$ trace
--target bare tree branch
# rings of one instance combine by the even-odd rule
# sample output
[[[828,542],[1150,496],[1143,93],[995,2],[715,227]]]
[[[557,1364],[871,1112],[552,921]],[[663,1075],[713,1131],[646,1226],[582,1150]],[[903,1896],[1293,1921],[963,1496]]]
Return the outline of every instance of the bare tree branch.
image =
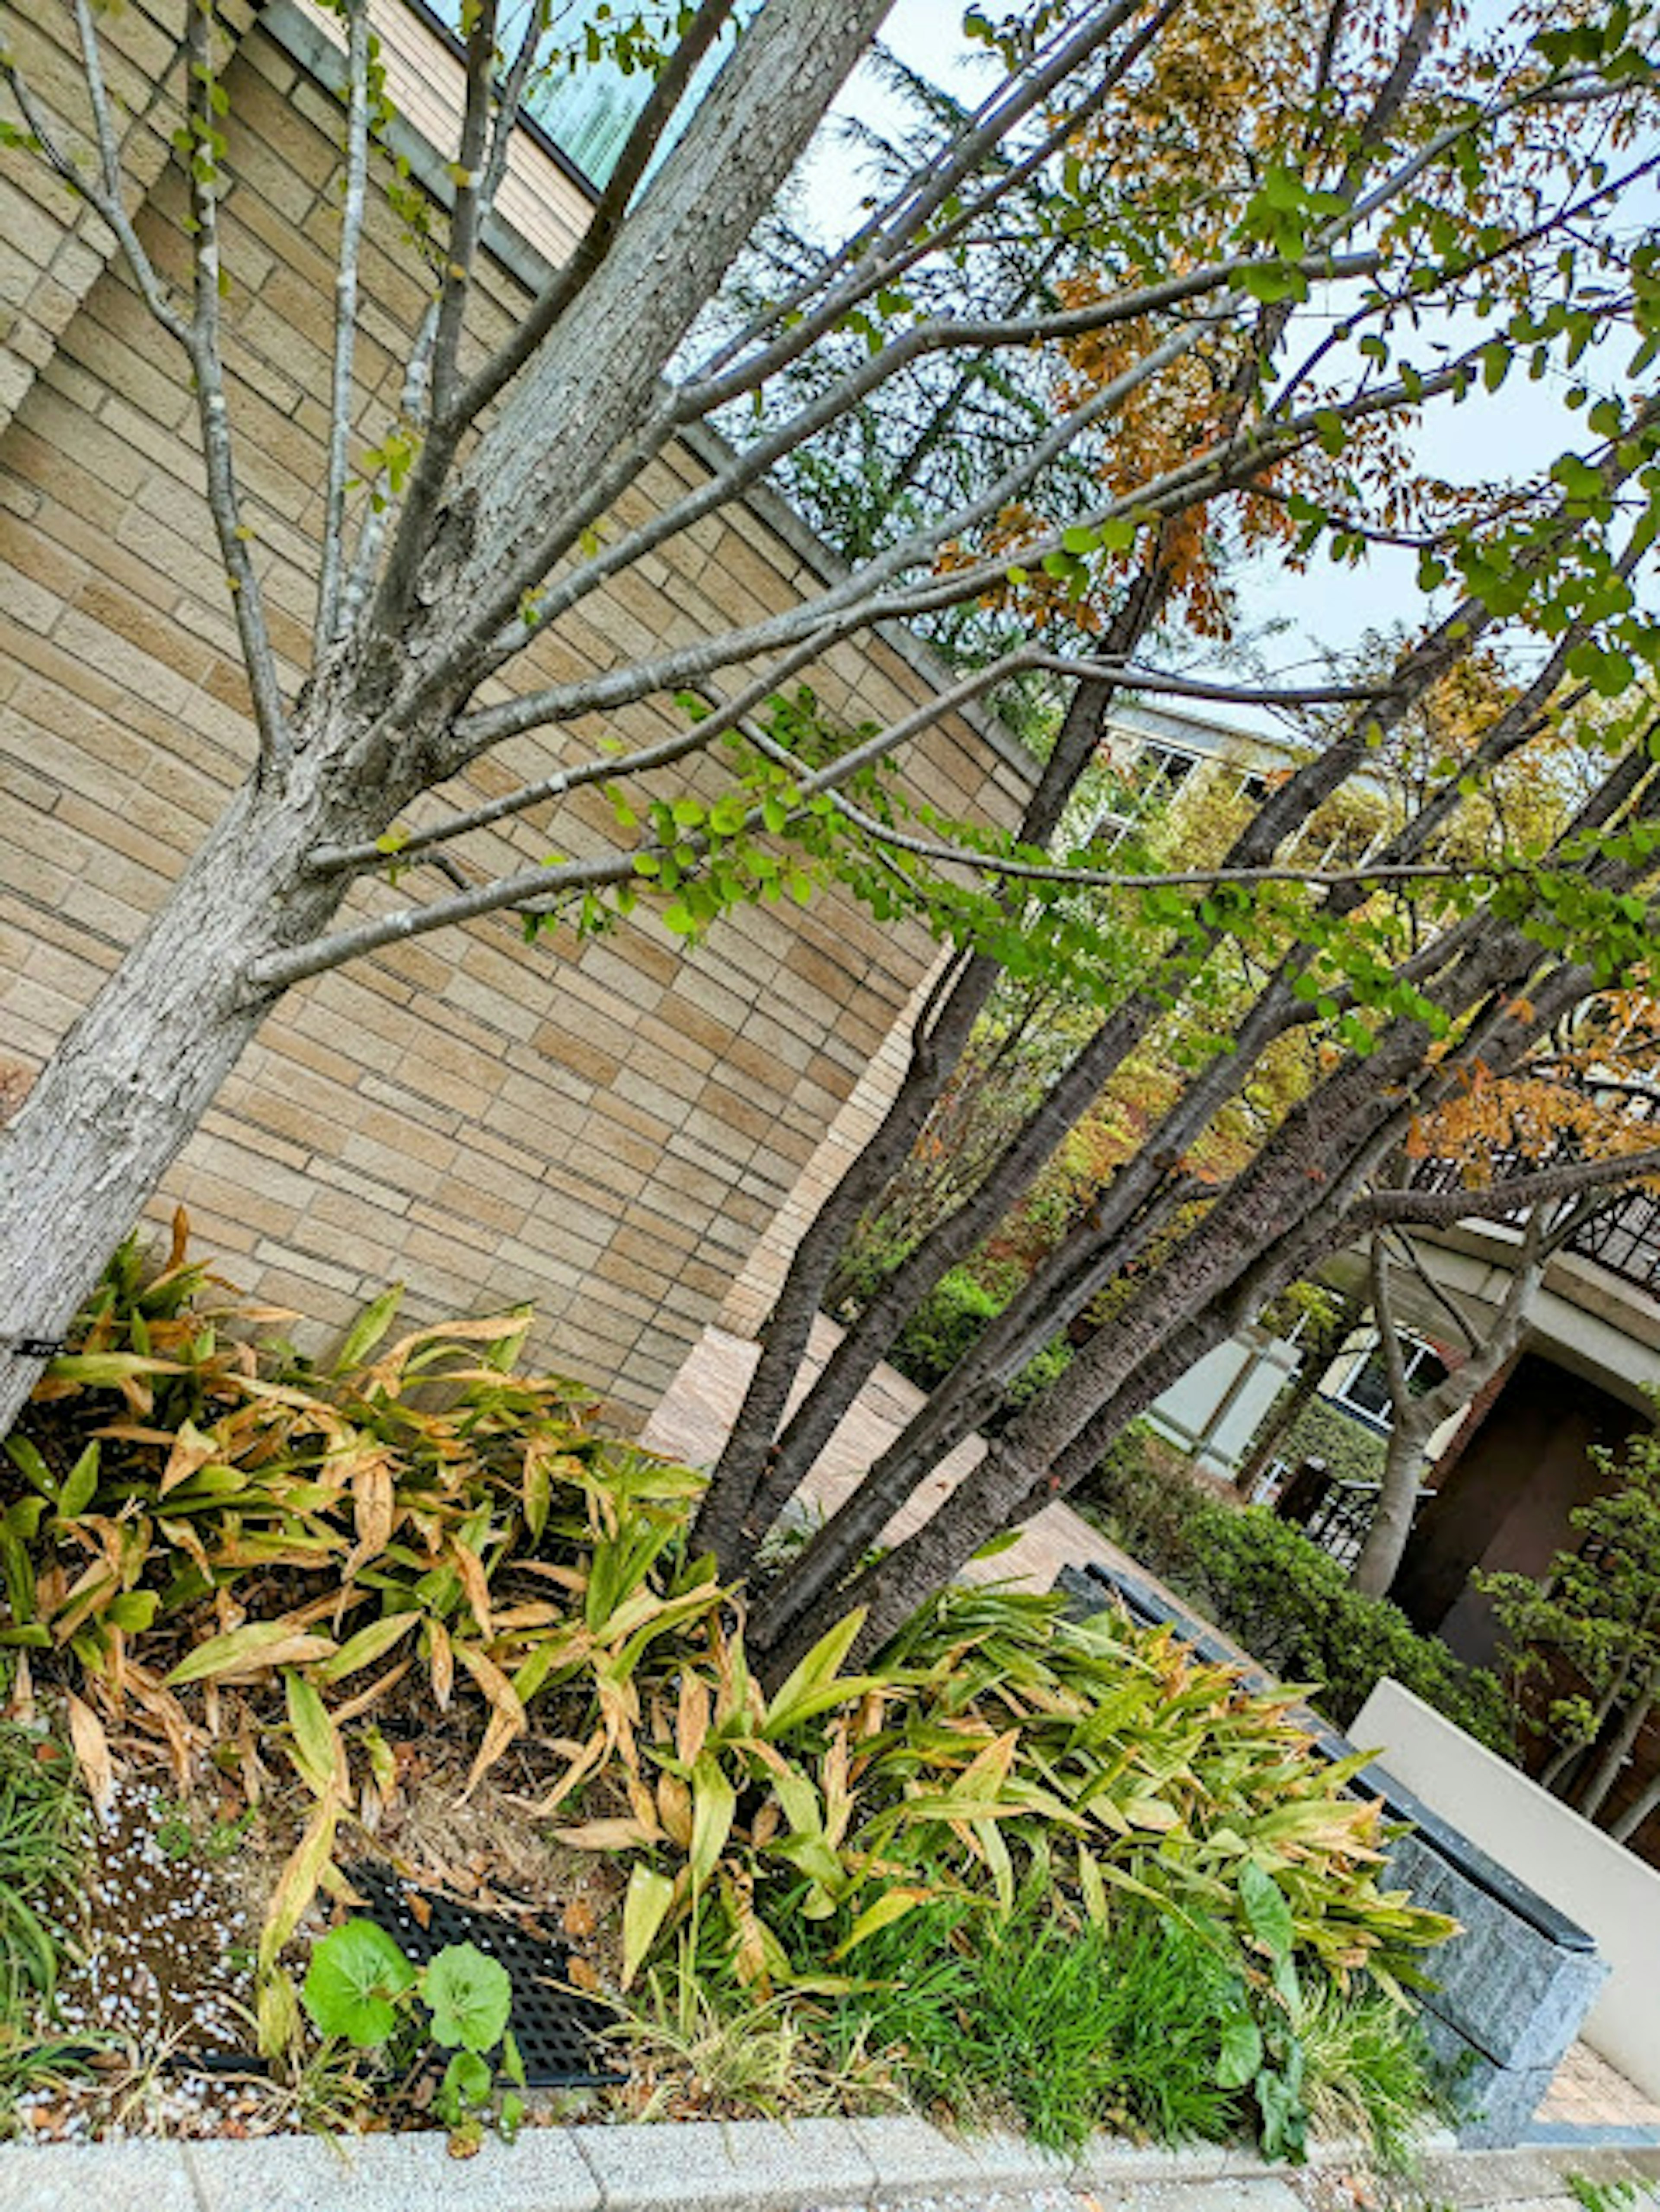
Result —
[[[313,645],[314,662],[324,659],[339,631],[349,453],[353,412],[353,376],[356,329],[360,252],[367,191],[368,141],[368,76],[370,36],[368,0],[346,0],[348,70],[344,182],[341,235],[335,276],[335,310],[326,480]]]
[[[1446,1226],[1465,1219],[1498,1219],[1546,1200],[1600,1188],[1648,1181],[1660,1176],[1660,1147],[1639,1152],[1575,1162],[1501,1179],[1490,1186],[1437,1193],[1411,1188],[1380,1189],[1358,1203],[1356,1222],[1374,1224],[1397,1223],[1408,1226]]]
[[[271,774],[285,763],[292,742],[271,642],[259,580],[249,552],[250,529],[243,522],[220,345],[222,273],[218,221],[219,109],[222,98],[214,59],[211,0],[189,0],[186,20],[189,62],[185,106],[194,143],[186,158],[194,224],[194,307],[189,342],[207,478],[208,501],[229,585],[259,740],[261,771]],[[97,44],[90,0],[73,0],[85,54],[95,58]]]

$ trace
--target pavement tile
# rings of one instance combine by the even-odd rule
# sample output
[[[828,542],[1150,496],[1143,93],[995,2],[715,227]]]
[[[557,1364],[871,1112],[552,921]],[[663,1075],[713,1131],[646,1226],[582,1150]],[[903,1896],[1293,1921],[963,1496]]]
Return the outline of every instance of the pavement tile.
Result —
[[[1104,2212],[1118,2207],[1134,2208],[1134,2212],[1305,2212],[1301,2200],[1286,2181],[1272,2177],[1243,2178],[1225,2176],[1213,2180],[1141,2179],[1104,2181],[1091,2176],[1087,2188]]]
[[[202,2212],[180,2147],[172,2143],[126,2142],[83,2146],[6,2146],[0,2148],[0,2212]]]
[[[185,2147],[201,2196],[191,2201],[191,2212],[601,2212],[601,2190],[569,2130],[525,2130],[512,2146],[488,2136],[477,2154],[462,2161],[450,2155],[446,2136],[437,2133],[365,2136],[336,2143],[312,2137],[276,2137],[252,2142],[199,2142]]]
[[[848,2124],[873,2165],[879,2202],[887,2205],[919,2193],[966,2195],[984,2194],[985,2175],[967,2139],[949,2135],[913,2114],[854,2120]]]
[[[602,2186],[605,2212],[675,2212],[692,2200],[720,2206],[721,2212],[804,2212],[810,2206],[866,2197],[875,2185],[875,2169],[848,2122],[807,2119],[793,2124],[693,2123],[668,2127],[641,2125],[594,2128],[581,2131],[581,2151]]]
[[[1189,2145],[1176,2148],[1135,2142],[1117,2136],[1101,2134],[1091,2138],[1074,2158],[1074,2179],[1077,2185],[1091,2190],[1141,2184],[1151,2181],[1185,2184],[1213,2181],[1239,2170],[1253,2175],[1268,2171],[1255,2150],[1210,2144]]]

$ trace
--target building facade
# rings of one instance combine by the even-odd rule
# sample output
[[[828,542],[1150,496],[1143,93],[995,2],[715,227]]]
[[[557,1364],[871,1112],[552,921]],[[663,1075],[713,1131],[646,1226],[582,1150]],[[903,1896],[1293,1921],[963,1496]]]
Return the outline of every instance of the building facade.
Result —
[[[390,1277],[405,1279],[415,1315],[536,1305],[537,1357],[594,1385],[624,1419],[645,1415],[709,1321],[757,1316],[787,1249],[779,1222],[803,1219],[879,1105],[907,1012],[938,951],[922,930],[884,926],[833,890],[811,905],[756,907],[721,921],[694,952],[642,913],[598,939],[524,941],[512,916],[435,936],[294,989],[268,1020],[155,1204],[188,1206],[200,1247],[245,1287],[331,1333]],[[153,908],[252,757],[245,687],[203,501],[192,398],[176,349],[149,318],[102,228],[21,149],[0,149],[0,1054],[25,1077],[48,1055]],[[247,15],[226,85],[225,310],[230,392],[277,651],[291,684],[306,665],[320,496],[340,143],[338,25],[308,0],[272,0]],[[834,563],[781,503],[764,495],[676,539],[561,635],[590,666],[791,605]],[[157,266],[175,279],[187,266],[181,174],[171,144],[183,68],[184,0],[136,0],[100,19],[137,227]],[[536,131],[520,132],[483,266],[487,338],[578,234],[588,204],[582,185]],[[376,9],[398,152],[436,200],[448,191],[441,151],[459,96],[457,53],[426,14],[391,0]],[[993,722],[954,715],[921,740],[905,771],[946,809],[1007,823],[1030,786],[1028,758]],[[359,363],[366,419],[389,410],[402,375],[395,340],[418,316],[420,295],[398,216],[372,194]],[[831,649],[808,677],[832,714],[886,720],[930,696],[939,672],[897,631]],[[78,143],[86,118],[68,9],[16,20],[16,59]],[[554,763],[522,744],[473,771],[465,797],[486,799]],[[546,853],[539,816],[506,827],[488,861],[526,866]],[[667,499],[708,473],[696,444],[672,449],[648,492]],[[569,850],[604,848],[612,817],[602,799],[559,827]],[[617,720],[625,738],[661,730],[648,705]]]

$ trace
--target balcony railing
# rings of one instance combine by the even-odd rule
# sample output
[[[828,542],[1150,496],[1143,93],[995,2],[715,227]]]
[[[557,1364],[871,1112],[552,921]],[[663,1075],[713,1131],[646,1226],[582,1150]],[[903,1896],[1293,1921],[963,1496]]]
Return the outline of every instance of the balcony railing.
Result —
[[[1614,1195],[1575,1232],[1564,1249],[1593,1261],[1614,1275],[1660,1297],[1660,1197],[1644,1189]],[[1462,1172],[1456,1163],[1434,1158],[1420,1163],[1413,1177],[1414,1182],[1438,1191],[1460,1188]],[[1651,1092],[1608,1085],[1608,1096],[1618,1096],[1631,1120],[1647,1121],[1660,1121],[1660,1100]],[[1541,1164],[1507,1152],[1493,1153],[1494,1171],[1500,1173]],[[1503,1218],[1519,1221],[1522,1208]]]

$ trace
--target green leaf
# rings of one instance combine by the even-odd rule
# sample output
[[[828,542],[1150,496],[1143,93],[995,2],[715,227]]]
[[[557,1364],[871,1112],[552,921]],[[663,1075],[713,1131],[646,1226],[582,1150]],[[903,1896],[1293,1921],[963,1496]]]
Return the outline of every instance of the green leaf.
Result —
[[[79,1517],[91,1503],[96,1490],[100,1467],[100,1444],[95,1437],[81,1454],[64,1484],[56,1504],[60,1520],[71,1521]]]
[[[388,1614],[358,1631],[331,1656],[314,1669],[315,1680],[331,1685],[378,1659],[423,1618],[418,1612],[412,1610],[399,1613]]]
[[[1265,2052],[1262,2033],[1250,2015],[1241,2012],[1224,2024],[1219,2060],[1214,2077],[1218,2086],[1225,2089],[1242,2088],[1253,2081],[1262,2066]]]
[[[511,2012],[512,1987],[506,1968],[471,1943],[447,1946],[435,1955],[421,1975],[421,1993],[431,2012],[430,2031],[435,2040],[447,2049],[460,2046],[471,2051],[486,2051],[501,2041]]]
[[[403,1295],[403,1285],[394,1284],[364,1307],[344,1340],[331,1370],[335,1376],[344,1375],[361,1364],[384,1336],[398,1309]]]
[[[1238,1882],[1241,1907],[1248,1929],[1276,1958],[1289,1957],[1295,1937],[1291,1910],[1282,1891],[1270,1875],[1255,1861],[1247,1861],[1241,1866]]]
[[[776,1739],[800,1718],[811,1694],[828,1687],[836,1676],[865,1620],[865,1611],[860,1607],[848,1613],[818,1639],[781,1686],[769,1705],[763,1733],[769,1740]]]
[[[289,1721],[294,1734],[297,1764],[302,1777],[315,1796],[321,1796],[333,1784],[341,1759],[341,1750],[333,1723],[315,1686],[292,1668],[283,1670]]]
[[[270,1654],[280,1648],[309,1644],[311,1650],[284,1650],[285,1658],[331,1657],[336,1648],[331,1639],[302,1635],[287,1620],[252,1624],[210,1639],[200,1645],[165,1678],[165,1686],[174,1687],[216,1675],[244,1671],[269,1661]]]
[[[693,1820],[689,1859],[694,1888],[701,1888],[717,1865],[730,1833],[737,1800],[733,1786],[714,1754],[707,1750],[700,1753],[692,1768]]]
[[[313,1950],[301,1994],[306,2010],[321,2035],[342,2037],[359,2048],[370,2048],[386,2042],[398,2023],[400,1999],[415,1983],[415,1969],[392,1937],[368,1920],[354,1919],[323,1936]]]
[[[623,1905],[622,1987],[626,1990],[652,1947],[674,1899],[674,1883],[666,1875],[641,1861],[631,1870]]]
[[[840,1960],[872,1936],[897,1922],[918,1905],[928,1900],[933,1893],[924,1889],[901,1886],[891,1888],[856,1917],[848,1936],[830,1955],[833,1960]]]

